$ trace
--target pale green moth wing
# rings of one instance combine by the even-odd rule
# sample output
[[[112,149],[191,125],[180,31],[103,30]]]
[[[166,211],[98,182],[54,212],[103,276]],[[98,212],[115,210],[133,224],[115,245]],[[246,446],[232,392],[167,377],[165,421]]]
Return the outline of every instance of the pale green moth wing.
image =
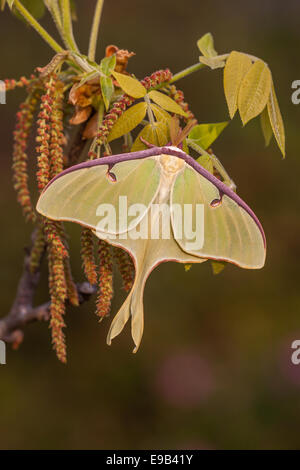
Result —
[[[135,278],[133,286],[125,301],[116,315],[111,325],[107,339],[108,344],[111,344],[111,340],[119,334],[123,329],[127,321],[131,316],[131,327],[132,335],[135,345],[134,353],[136,352],[140,344],[143,332],[144,324],[144,318],[143,297],[145,284],[148,277],[153,269],[162,262],[173,261],[183,263],[201,263],[207,260],[189,254],[182,250],[174,238],[173,232],[171,226],[171,219],[165,223],[169,226],[170,237],[167,239],[162,238],[162,226],[159,214],[158,206],[151,206],[151,209],[137,226],[127,233],[126,239],[120,234],[113,240],[109,240],[110,244],[123,248],[130,254],[134,262],[135,268]],[[159,227],[157,240],[151,237],[151,229]],[[106,240],[107,236],[104,232],[96,231],[95,233],[98,238]],[[137,239],[137,235],[142,233],[146,228],[146,237]],[[154,203],[158,201],[159,195],[154,201]]]
[[[250,214],[234,200],[225,194],[220,194],[219,190],[214,184],[190,167],[186,166],[184,170],[178,175],[174,183],[171,196],[172,212],[172,224],[175,238],[182,249],[188,253],[204,258],[227,261],[235,264],[243,268],[258,269],[264,266],[266,251],[264,238],[258,224]],[[176,208],[186,206],[191,211],[189,215],[194,224],[187,232],[187,225],[180,210],[176,212]],[[196,229],[197,239],[192,234]],[[198,227],[196,222],[198,219]]]
[[[126,232],[138,224],[147,211],[158,190],[160,178],[160,171],[157,161],[153,158],[148,158],[144,160],[132,160],[117,163],[109,174],[107,165],[100,165],[76,169],[53,180],[41,195],[37,205],[37,211],[44,216],[53,220],[76,222],[91,229],[96,230],[100,220],[104,224],[104,212],[109,213],[110,207],[112,211],[112,217],[107,216],[109,222],[105,228],[106,233],[116,234]],[[144,210],[140,211],[139,217],[133,217],[128,220],[122,216],[125,207],[143,202]]]
[[[154,147],[138,152],[107,157],[94,161],[88,161],[66,170],[48,184],[39,199],[37,209],[43,215],[54,220],[73,221],[92,229],[97,237],[126,250],[134,261],[136,273],[133,287],[113,321],[107,339],[108,343],[119,334],[130,317],[131,321],[132,336],[137,350],[141,340],[144,322],[143,309],[143,294],[146,281],[152,270],[161,263],[167,261],[176,261],[182,263],[202,263],[208,258],[228,261],[247,268],[259,268],[264,264],[265,254],[265,240],[262,227],[256,216],[246,204],[224,184],[215,178],[189,156],[176,147],[167,146],[162,148]],[[100,225],[101,215],[98,208],[106,205],[111,207],[121,221],[115,229]],[[134,205],[139,205],[138,216],[133,220],[125,218],[125,226],[122,225],[122,213],[126,211],[120,201],[125,195],[128,208]],[[197,213],[204,215],[205,227],[197,227]],[[195,239],[200,245],[190,245],[191,239],[190,234],[195,231]],[[165,204],[169,209],[169,215],[161,214],[160,210]],[[174,216],[176,207],[181,212],[181,219]],[[195,219],[196,225],[189,223]],[[152,236],[153,229],[157,236]],[[183,232],[180,237],[180,226]],[[187,211],[181,211],[187,206]]]

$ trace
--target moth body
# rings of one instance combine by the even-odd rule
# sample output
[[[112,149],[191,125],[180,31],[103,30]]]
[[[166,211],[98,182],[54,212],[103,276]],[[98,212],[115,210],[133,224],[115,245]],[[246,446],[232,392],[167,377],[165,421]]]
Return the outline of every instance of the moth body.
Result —
[[[161,177],[158,195],[156,203],[165,203],[169,202],[170,196],[170,192],[173,184],[179,172],[181,172],[185,165],[185,161],[175,156],[162,154],[156,157],[158,161],[161,168]]]

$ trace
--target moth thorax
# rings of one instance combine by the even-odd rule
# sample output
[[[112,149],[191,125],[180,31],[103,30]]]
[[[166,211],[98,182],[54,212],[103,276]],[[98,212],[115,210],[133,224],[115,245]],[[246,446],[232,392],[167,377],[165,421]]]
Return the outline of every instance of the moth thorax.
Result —
[[[160,158],[160,162],[164,170],[167,174],[174,174],[181,170],[183,167],[185,163],[183,159],[170,155],[162,154]]]

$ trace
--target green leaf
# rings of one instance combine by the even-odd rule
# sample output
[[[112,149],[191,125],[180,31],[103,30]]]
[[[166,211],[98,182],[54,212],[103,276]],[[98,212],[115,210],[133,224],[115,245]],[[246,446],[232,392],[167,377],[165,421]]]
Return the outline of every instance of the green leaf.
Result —
[[[103,58],[101,61],[100,66],[100,71],[104,74],[109,76],[111,74],[115,67],[116,63],[116,56],[114,53],[112,56]]]
[[[34,18],[38,20],[44,16],[46,9],[44,2],[41,0],[22,0],[21,2],[22,4]],[[17,17],[23,21],[25,21],[23,17],[16,9],[17,8],[13,8],[13,12]],[[8,1],[10,8],[13,6],[14,1],[12,2],[12,0]]]
[[[112,79],[110,77],[102,76],[100,78],[100,82],[102,95],[106,110],[108,110],[112,96],[114,92],[114,87]]]
[[[136,79],[130,76],[113,71],[112,70],[112,74],[116,80],[117,80],[120,87],[127,94],[132,97],[137,99],[145,96],[147,92],[146,88]]]
[[[243,78],[238,95],[238,106],[241,118],[244,125],[261,113],[267,104],[270,95],[272,80],[271,73],[267,65],[261,60],[257,60],[250,68]]]
[[[167,122],[171,119],[171,115],[166,111],[160,107],[154,104],[150,104],[151,109],[153,112],[157,121],[163,121]]]
[[[115,67],[116,63],[116,56],[114,53],[112,56],[103,58],[100,64],[100,72],[105,75],[100,76],[100,82],[103,99],[105,106],[106,110],[108,110],[112,96],[114,92],[114,87],[113,82],[110,76]]]
[[[250,58],[245,54],[237,51],[232,51],[227,59],[226,64],[224,70],[224,90],[231,120],[233,118],[237,110],[238,104],[238,96],[241,84],[243,79],[245,75],[252,66],[252,62]]]
[[[200,56],[199,59],[199,61],[205,65],[210,67],[212,69],[223,68],[225,65],[225,61],[219,57],[210,57]]]
[[[212,160],[208,155],[205,155],[198,157],[196,161],[203,167],[212,174],[213,174],[213,169],[214,169]]]
[[[265,142],[265,145],[268,146],[272,137],[273,133],[272,127],[270,122],[270,118],[269,118],[267,106],[266,106],[260,116],[260,121],[261,127]]]
[[[141,137],[151,144],[158,146],[163,146],[167,144],[169,139],[168,132],[168,128],[167,123],[163,121],[160,121],[153,124],[149,124],[144,127],[138,135],[131,149],[132,153],[133,152],[146,149],[147,147],[140,139]]]
[[[213,37],[211,33],[207,33],[201,37],[197,42],[197,45],[201,53],[206,57],[210,57],[217,56],[217,53],[214,48],[214,41]]]
[[[271,91],[267,106],[268,108],[268,114],[275,138],[280,149],[282,153],[283,157],[285,157],[285,134],[284,125],[280,110],[275,91],[273,83],[271,85]]]
[[[137,127],[144,118],[146,114],[147,106],[146,102],[141,102],[131,107],[122,115],[118,119],[112,128],[108,136],[108,142],[116,139],[132,131],[136,127]]]
[[[155,90],[153,90],[148,93],[148,97],[162,108],[167,111],[175,113],[185,117],[187,117],[187,115],[177,103],[172,99],[168,96],[162,93]]]
[[[203,149],[206,150],[213,143],[226,127],[228,124],[228,122],[222,122],[218,123],[206,124],[201,124],[197,125],[193,128],[189,134],[188,138],[192,140]]]
[[[217,275],[218,274],[223,271],[226,265],[226,263],[217,261],[211,261],[212,271],[213,269],[213,274]]]

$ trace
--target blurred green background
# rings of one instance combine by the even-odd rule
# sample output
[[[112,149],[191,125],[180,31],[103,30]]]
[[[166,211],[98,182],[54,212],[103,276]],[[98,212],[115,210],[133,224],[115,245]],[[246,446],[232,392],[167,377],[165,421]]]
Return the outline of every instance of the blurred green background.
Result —
[[[174,73],[198,61],[197,39],[209,30],[214,34],[217,52],[224,53],[236,49],[259,56],[270,64],[287,133],[287,158],[284,162],[274,142],[265,150],[258,119],[243,128],[237,116],[213,147],[237,184],[239,193],[255,211],[263,223],[268,243],[267,263],[262,271],[249,271],[230,266],[219,276],[213,276],[209,263],[195,266],[186,274],[182,265],[167,263],[155,270],[147,283],[145,294],[145,331],[140,351],[133,356],[129,327],[108,347],[105,341],[111,318],[98,325],[93,301],[78,309],[69,309],[67,317],[68,366],[60,365],[51,349],[49,330],[46,324],[32,324],[26,328],[25,339],[18,352],[8,348],[7,365],[0,367],[0,449],[165,449],[278,449],[299,448],[300,390],[300,366],[291,365],[291,342],[300,338],[299,258],[300,254],[299,181],[300,168],[299,147],[300,107],[291,103],[291,82],[300,78],[300,39],[299,22],[300,6],[298,0],[204,1],[153,0],[149,3],[138,0],[105,1],[97,58],[102,58],[106,44],[115,44],[138,54],[130,62],[129,70],[141,78],[167,65]],[[19,90],[7,95],[7,104],[0,106],[1,171],[0,176],[1,237],[0,254],[1,317],[9,311],[21,271],[24,246],[29,242],[30,226],[24,225],[11,183],[11,161],[12,133],[17,107],[24,94]],[[28,76],[36,66],[44,66],[51,58],[52,52],[35,33],[5,10],[0,16],[0,79]],[[222,85],[222,71],[204,69],[178,83],[200,122],[216,122],[228,119]],[[79,20],[74,28],[82,51],[87,51],[88,37],[95,1],[77,0]],[[78,279],[82,278],[79,256],[79,229],[71,226],[73,263]],[[118,277],[112,312],[117,312],[123,298]],[[47,279],[43,279],[36,303],[47,300]],[[51,22],[46,19],[42,21],[53,32]]]

